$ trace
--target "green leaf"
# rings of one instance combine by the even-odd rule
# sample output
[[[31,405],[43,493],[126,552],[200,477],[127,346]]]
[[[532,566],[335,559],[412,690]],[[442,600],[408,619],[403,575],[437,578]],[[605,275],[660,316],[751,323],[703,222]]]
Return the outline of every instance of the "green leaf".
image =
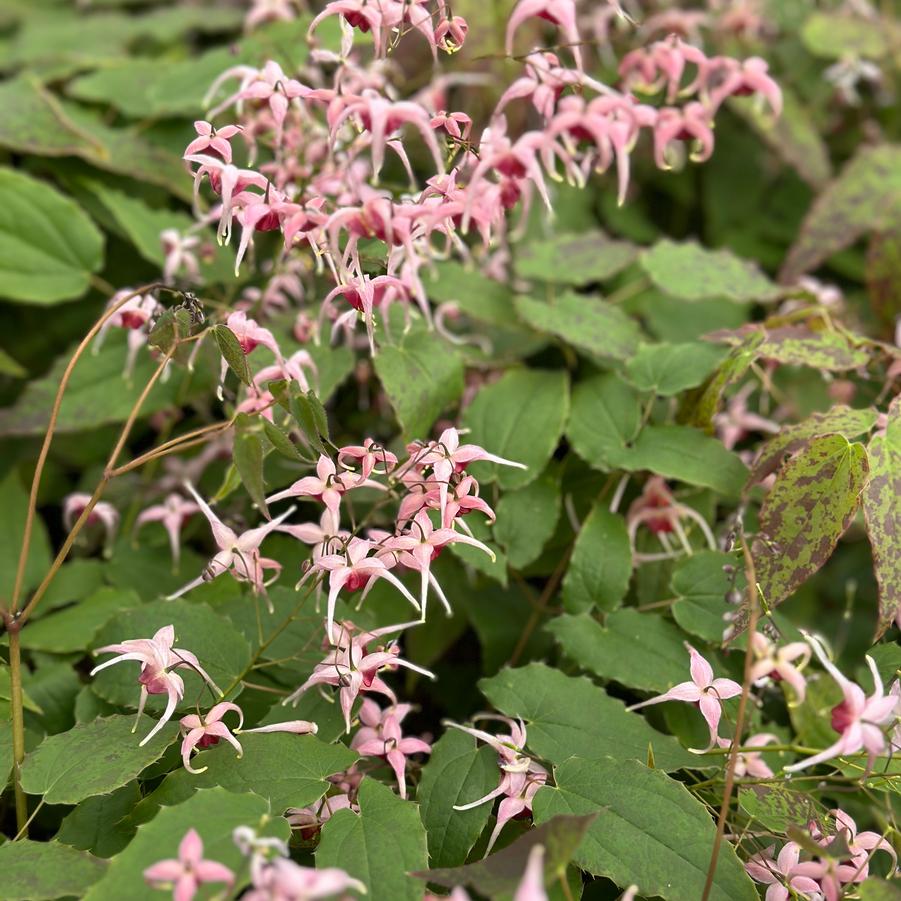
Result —
[[[264,479],[264,456],[263,441],[259,428],[259,417],[252,417],[246,414],[239,414],[237,419],[233,451],[233,461],[243,484],[255,505],[268,517],[268,512]]]
[[[48,737],[32,752],[26,755],[21,772],[23,789],[29,794],[40,794],[48,804],[75,804],[84,799],[96,795],[106,794],[126,784],[148,766],[158,760],[178,735],[177,723],[170,722],[148,743],[141,748],[140,742],[154,724],[150,718],[142,716],[135,733],[135,719],[129,715],[115,715],[78,725],[66,732]]]
[[[509,326],[515,318],[512,292],[509,286],[487,277],[474,268],[467,268],[458,261],[437,262],[435,278],[426,280],[426,288],[430,301],[440,303],[454,303],[469,317],[497,326]]]
[[[526,297],[517,297],[514,302],[517,313],[529,325],[538,331],[555,335],[592,358],[601,362],[627,360],[639,346],[640,330],[635,321],[619,308],[594,295],[584,295],[568,291],[549,301],[541,301]]]
[[[493,529],[495,537],[505,549],[510,566],[521,569],[538,558],[547,542],[552,538],[556,529],[561,507],[561,495],[559,477],[551,471],[547,471],[532,483],[518,490],[504,493],[496,507],[497,520]]]
[[[0,666],[0,700],[7,701],[11,701],[11,679],[8,665],[4,663]],[[27,692],[23,690],[23,703],[24,709],[38,714],[43,714],[41,707],[37,705]]]
[[[681,628],[712,643],[720,643],[726,626],[724,615],[731,610],[725,597],[732,584],[730,577],[722,568],[727,565],[736,566],[736,558],[718,551],[699,551],[678,562],[672,575],[671,590],[678,597],[672,607],[673,617]]]
[[[759,270],[756,264],[740,258],[727,250],[709,250],[694,242],[677,243],[666,238],[642,253],[641,262],[647,274],[658,288],[671,296],[690,301],[719,298],[740,302],[745,301],[763,302],[777,300],[783,291]]]
[[[536,279],[559,284],[578,286],[609,279],[630,265],[638,257],[638,248],[629,242],[613,240],[600,231],[588,231],[578,234],[563,234],[530,242],[516,249],[515,273],[521,278]]]
[[[273,446],[274,450],[287,459],[297,462],[309,463],[310,461],[302,455],[295,444],[284,430],[270,422],[264,418],[262,421],[263,430],[267,438]]]
[[[505,669],[492,678],[480,680],[479,687],[491,703],[505,715],[524,718],[528,727],[528,747],[539,756],[557,765],[575,755],[595,760],[610,756],[622,761],[632,759],[646,761],[650,745],[658,767],[667,771],[683,768],[702,768],[706,763],[682,748],[674,738],[656,731],[638,714],[626,711],[625,705],[585,678],[570,677],[539,662],[517,669]]]
[[[627,687],[661,693],[687,678],[688,657],[682,631],[658,615],[638,613],[633,607],[614,611],[607,617],[603,626],[586,613],[576,616],[563,615],[552,620],[544,627],[553,634],[566,656],[578,666],[604,679],[613,680]]]
[[[28,494],[22,485],[15,470],[9,470],[0,482],[0,508],[4,513],[0,535],[0,597],[8,599],[12,594],[25,525],[28,502]],[[46,527],[38,514],[34,520],[30,546],[26,562],[25,573],[22,587],[26,590],[36,585],[50,567],[50,547]]]
[[[7,842],[0,846],[0,870],[3,874],[3,896],[6,901],[41,901],[69,896],[82,896],[86,890],[103,876],[106,863],[93,856],[55,841],[41,842],[26,839],[15,842]]]
[[[873,438],[868,446],[870,478],[863,495],[863,506],[879,592],[879,624],[876,638],[880,637],[897,618],[901,609],[901,402],[896,398],[890,409],[886,433]]]
[[[738,798],[739,804],[743,810],[766,828],[784,834],[789,824],[805,828],[810,821],[817,818],[817,812],[811,797],[800,791],[795,791],[778,784],[771,785],[749,785],[740,788]]]
[[[76,432],[125,421],[158,363],[145,353],[139,354],[131,378],[126,378],[123,374],[126,362],[126,335],[117,330],[107,336],[99,350],[82,355],[74,370],[62,403],[56,427],[57,433]],[[62,375],[71,357],[70,351],[55,360],[47,374],[27,384],[14,406],[0,410],[0,431],[7,435],[21,435],[40,436],[45,432]],[[141,408],[140,419],[173,405],[183,383],[183,372],[175,371],[166,383],[157,382]],[[191,386],[191,397],[206,391],[210,382],[195,371]]]
[[[133,837],[133,831],[121,822],[141,799],[141,792],[136,779],[111,793],[88,798],[79,803],[63,820],[57,835],[58,840],[77,849],[91,852],[101,858],[108,858],[121,851]]]
[[[268,801],[273,814],[281,814],[289,807],[305,807],[318,801],[330,787],[325,777],[347,770],[357,759],[355,752],[340,744],[327,744],[310,735],[299,736],[291,733],[272,733],[268,734],[240,734],[239,739],[245,754],[240,758],[232,746],[223,742],[196,755],[192,760],[193,769],[200,770],[207,767],[199,776],[180,769],[168,775],[158,788],[142,802],[139,820],[149,819],[157,808],[181,803],[199,789],[218,786],[236,792],[249,790]]]
[[[635,883],[642,895],[677,901],[702,896],[716,829],[708,809],[683,786],[658,770],[649,769],[637,762],[606,759],[580,759],[578,755],[555,768],[556,788],[540,788],[532,806],[537,824],[561,814],[598,814],[574,858],[581,868],[594,875],[608,877],[622,888]],[[729,842],[723,842],[709,898],[713,901],[756,901],[758,894]]]
[[[628,449],[638,433],[641,425],[641,404],[638,392],[613,373],[593,377],[576,385],[573,391],[572,411],[566,431],[567,437],[577,454],[593,467],[604,472],[618,468]]]
[[[722,361],[726,353],[720,348],[705,342],[690,342],[678,344],[643,345],[625,367],[625,375],[629,382],[642,391],[651,391],[662,396],[672,396],[701,384]]]
[[[754,549],[754,561],[760,591],[769,607],[776,607],[828,561],[839,539],[853,520],[868,473],[867,455],[863,445],[851,444],[841,435],[829,435],[814,439],[783,467],[760,510],[759,528],[767,543],[758,542]]]
[[[159,860],[178,858],[178,845],[186,833],[192,828],[198,832],[203,842],[203,857],[221,863],[239,875],[235,890],[239,891],[248,879],[246,861],[232,839],[232,831],[239,826],[248,826],[264,837],[269,836],[285,840],[289,837],[290,829],[285,819],[271,816],[266,800],[249,792],[238,794],[217,787],[199,791],[184,803],[161,809],[152,821],[140,826],[135,837],[122,852],[114,857],[106,874],[85,896],[85,901],[106,901],[113,898],[127,898],[131,901],[153,901],[160,898],[159,890],[150,887],[143,879],[143,871]]]
[[[871,877],[859,885],[858,890],[860,901],[901,901],[901,891],[894,882],[888,882],[876,877]]]
[[[0,376],[4,376],[16,379],[26,378],[29,372],[15,359],[6,351],[0,348]]]
[[[507,371],[501,379],[480,391],[463,415],[463,426],[471,430],[463,440],[482,447],[490,453],[524,465],[526,469],[488,463],[474,463],[470,469],[480,482],[496,481],[504,489],[520,488],[535,480],[542,472],[558,445],[569,411],[569,392],[567,374],[563,371],[537,370],[520,368]]]
[[[794,168],[801,178],[818,191],[832,176],[832,166],[828,148],[817,127],[817,123],[812,111],[787,84],[783,83],[779,86],[782,91],[783,107],[779,116],[774,119],[770,110],[757,103],[755,98],[732,98],[727,105],[750,124],[761,139],[786,163]]]
[[[75,124],[66,118],[57,100],[35,80],[27,77],[17,77],[0,83],[0,107],[5,112],[0,123],[0,146],[19,152],[47,156],[89,155],[97,152],[98,146],[89,135],[80,131]]]
[[[829,434],[840,434],[849,440],[869,431],[877,421],[878,414],[873,408],[853,409],[843,405],[838,405],[823,413],[815,413],[798,423],[783,425],[776,436],[768,440],[761,449],[751,469],[749,484],[761,481],[780,467],[785,458],[807,445],[812,438]]]
[[[458,352],[435,333],[415,328],[397,343],[381,347],[374,361],[375,370],[386,392],[406,438],[428,438],[431,427],[443,410],[455,403],[463,392],[464,367]]]
[[[103,258],[103,236],[77,205],[48,185],[12,169],[0,168],[0,295],[12,300],[37,304],[50,304],[80,296],[89,288],[91,275],[100,269]]]
[[[883,230],[897,224],[901,215],[901,146],[880,145],[873,147],[863,147],[819,197],[807,215],[780,273],[780,280],[787,284],[795,283],[802,274],[818,267],[837,252],[851,245],[867,232]],[[836,36],[844,39],[839,31]]]
[[[607,612],[620,606],[627,592],[632,572],[632,549],[623,517],[608,510],[605,505],[598,503],[592,508],[577,537],[567,571],[562,584],[562,598],[565,609],[572,612],[588,611],[595,607]]]
[[[176,647],[188,650],[195,654],[213,681],[224,691],[236,685],[251,660],[251,650],[245,638],[238,633],[230,621],[216,614],[208,605],[180,600],[147,603],[116,615],[100,630],[95,639],[97,645],[102,646],[136,638],[150,638],[162,627],[171,624],[175,627]],[[95,691],[104,699],[119,705],[135,707],[138,700],[137,665],[126,662],[98,673],[92,684]],[[185,705],[193,707],[194,699],[202,696],[205,684],[190,668],[180,668],[179,674],[185,682]],[[148,700],[149,711],[163,705],[161,698],[152,696]],[[206,689],[205,699],[211,700],[210,692]]]
[[[737,454],[726,449],[720,441],[690,427],[675,425],[647,426],[641,431],[632,448],[621,463],[622,468],[632,471],[646,470],[669,479],[675,479],[689,484],[710,488],[730,498],[738,497],[747,476],[747,468]]]
[[[859,16],[837,12],[816,12],[809,16],[804,23],[800,35],[804,45],[813,55],[830,59],[865,57],[871,59],[878,59],[886,55],[891,48],[892,24],[879,18],[869,19]]]
[[[245,354],[234,332],[224,324],[217,324],[211,329],[220,352],[229,368],[242,383],[248,386],[252,384],[252,374]]]
[[[487,823],[491,812],[491,804],[487,803],[465,811],[453,810],[454,805],[462,805],[482,797],[495,788],[499,779],[495,753],[487,744],[479,747],[473,737],[454,729],[450,729],[433,745],[429,761],[423,768],[417,794],[422,822],[426,829],[430,862],[433,867],[455,867],[464,863]]]
[[[580,817],[560,816],[527,831],[511,844],[483,859],[464,866],[434,869],[415,874],[426,881],[447,887],[466,886],[489,898],[502,898],[515,897],[533,848],[540,844],[544,849],[543,883],[550,889],[564,873],[595,817],[589,815]]]
[[[105,587],[61,611],[55,612],[34,621],[22,633],[21,643],[23,648],[59,653],[69,653],[88,649],[98,631],[116,612],[137,606],[141,601],[136,593],[115,588]]]
[[[421,822],[417,805],[401,799],[388,787],[368,777],[361,782],[358,798],[361,813],[357,814],[348,809],[339,810],[322,827],[320,843],[315,854],[317,867],[339,867],[368,887],[366,897],[372,901],[419,901],[422,897],[422,886],[407,873],[427,867],[428,857],[425,831]]]

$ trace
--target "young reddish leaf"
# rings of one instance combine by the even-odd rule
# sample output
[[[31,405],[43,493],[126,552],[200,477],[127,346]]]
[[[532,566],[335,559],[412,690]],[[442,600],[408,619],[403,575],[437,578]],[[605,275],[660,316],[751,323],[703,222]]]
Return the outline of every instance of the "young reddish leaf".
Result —
[[[876,638],[878,639],[898,617],[901,612],[901,400],[895,398],[890,409],[888,426],[884,434],[874,436],[869,445],[870,479],[863,496],[863,505],[869,539],[872,548],[875,571],[879,592],[879,619]]]

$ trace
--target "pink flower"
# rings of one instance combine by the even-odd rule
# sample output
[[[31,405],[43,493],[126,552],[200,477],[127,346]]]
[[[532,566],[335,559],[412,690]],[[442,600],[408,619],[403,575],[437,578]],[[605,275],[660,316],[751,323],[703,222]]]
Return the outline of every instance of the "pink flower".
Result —
[[[108,502],[101,501],[95,504],[87,518],[86,525],[100,525],[104,528],[107,546],[111,545],[115,537],[120,518],[117,510]],[[63,522],[66,529],[70,532],[76,520],[80,518],[91,499],[91,495],[84,493],[72,493],[65,497],[63,504]]]
[[[165,255],[163,271],[163,280],[171,284],[180,270],[185,269],[187,278],[193,281],[199,281],[200,275],[199,265],[194,250],[200,243],[200,238],[195,235],[183,235],[176,229],[165,229],[160,234],[160,242]]]
[[[406,784],[405,775],[407,758],[414,754],[429,754],[432,746],[419,739],[402,736],[400,724],[411,709],[408,704],[396,705],[383,710],[371,699],[364,699],[360,714],[360,718],[364,725],[354,737],[350,746],[363,756],[384,757],[392,768],[397,779],[401,798],[406,798]]]
[[[756,778],[773,778],[773,772],[762,759],[759,751],[741,751],[736,756],[735,773],[736,777],[741,778],[747,775]],[[742,743],[742,747],[749,748],[763,747],[768,743],[778,741],[778,737],[768,733],[762,733],[751,737]],[[721,748],[731,748],[732,741],[718,736],[717,743]]]
[[[185,835],[178,846],[178,859],[169,859],[161,861],[144,870],[144,879],[151,887],[159,889],[173,889],[173,901],[191,901],[203,883],[225,883],[229,888],[234,881],[234,874],[229,868],[220,863],[203,859],[203,843],[198,833],[192,828]]]
[[[273,503],[287,498],[306,497],[316,501],[321,501],[337,522],[339,518],[339,509],[342,495],[352,488],[365,486],[384,490],[384,486],[374,481],[360,480],[350,472],[343,471],[339,473],[332,458],[322,454],[316,464],[316,475],[303,477],[295,482],[288,488],[278,492],[267,498],[267,503]]]
[[[276,356],[277,360],[282,361],[282,355],[277,343],[271,331],[258,325],[256,321],[247,317],[246,313],[242,311],[236,311],[229,314],[225,324],[230,329],[237,339],[243,353],[248,355],[261,345],[266,347]]]
[[[714,678],[712,666],[687,642],[686,647],[690,654],[690,667],[691,681],[680,683],[661,695],[631,706],[627,710],[634,710],[650,705],[672,700],[697,704],[709,727],[710,733],[710,747],[717,743],[718,735],[718,727],[722,711],[722,701],[741,694],[742,686],[733,680],[724,678]]]
[[[339,868],[314,868],[302,867],[286,857],[277,857],[257,868],[254,874],[254,888],[243,896],[244,901],[313,901],[345,894],[349,891],[366,892],[366,886]]]
[[[242,130],[239,126],[232,125],[224,126],[218,129],[205,120],[198,120],[194,122],[194,127],[198,137],[188,144],[184,152],[185,157],[197,154],[205,154],[218,158],[223,162],[227,164],[232,162],[232,149],[230,140]]]
[[[186,500],[177,493],[170,493],[165,499],[163,503],[146,508],[138,517],[136,521],[137,529],[149,522],[161,522],[169,537],[173,562],[178,565],[180,554],[180,534],[183,525],[192,515],[200,510],[199,504]]]
[[[498,764],[502,773],[501,781],[496,788],[480,799],[466,804],[453,806],[455,810],[467,810],[499,797],[503,797],[498,808],[496,825],[490,837],[485,854],[488,855],[506,823],[512,818],[531,811],[532,800],[537,792],[547,782],[548,772],[525,754],[526,730],[522,720],[514,721],[503,716],[483,715],[477,719],[494,719],[503,723],[509,728],[509,734],[493,735],[482,730],[463,726],[448,721],[444,724],[459,729],[488,744],[498,752]]]
[[[328,795],[312,805],[304,808],[288,808],[285,813],[285,817],[293,829],[298,829],[302,839],[306,841],[313,840],[319,834],[321,827],[337,811],[343,809],[349,809],[358,814],[359,810],[346,792],[333,795]]]
[[[834,818],[836,835],[824,835],[815,824],[811,825],[811,836],[827,850],[835,842],[842,839],[851,853],[851,858],[847,861],[841,861],[833,872],[844,883],[865,881],[869,874],[869,862],[874,852],[880,850],[887,852],[892,857],[892,873],[897,870],[897,855],[891,844],[879,834],[871,831],[858,832],[856,823],[851,816],[840,809],[834,809],[828,812]]]
[[[805,897],[819,894],[820,886],[815,880],[801,872],[799,864],[800,846],[793,842],[789,842],[784,845],[777,858],[772,857],[775,846],[770,847],[754,855],[746,862],[745,867],[752,879],[767,886],[766,901],[788,901],[793,891]]]
[[[361,693],[372,691],[386,696],[392,704],[398,703],[395,694],[378,674],[385,670],[392,670],[402,666],[433,679],[434,674],[399,657],[400,650],[394,642],[370,652],[368,646],[377,638],[403,630],[419,623],[411,622],[386,627],[354,635],[355,627],[350,623],[342,623],[338,633],[337,642],[322,662],[316,665],[312,674],[297,690],[284,700],[283,704],[296,704],[303,693],[315,685],[328,685],[339,687],[340,704],[344,715],[347,732],[351,732],[351,713],[354,702]]]
[[[243,712],[239,706],[230,702],[219,702],[209,712],[202,716],[195,714],[186,715],[179,721],[183,738],[181,749],[182,760],[185,770],[193,774],[199,774],[205,771],[207,767],[197,770],[191,767],[190,758],[192,751],[201,750],[218,743],[220,739],[225,739],[237,750],[239,758],[243,756],[242,746],[222,720],[226,712],[235,711],[239,717],[238,732],[243,724]]]
[[[575,0],[520,0],[509,18],[506,31],[506,52],[508,56],[513,56],[513,40],[516,30],[528,19],[537,17],[546,20],[559,27],[572,52],[577,68],[582,69],[582,62],[580,44],[581,40],[576,23],[576,7]]]
[[[794,689],[797,704],[803,702],[806,691],[806,680],[800,671],[809,661],[811,654],[810,646],[805,642],[793,642],[779,648],[763,634],[758,632],[753,634],[750,638],[755,659],[751,669],[751,680],[758,685],[770,679],[784,680]],[[800,664],[795,665],[793,661],[801,660]]]
[[[384,579],[396,587],[418,612],[421,612],[421,606],[399,579],[389,571],[393,559],[367,555],[375,548],[374,542],[364,539],[353,537],[348,540],[343,552],[325,554],[311,564],[297,585],[302,584],[313,575],[329,572],[329,591],[327,605],[327,632],[329,640],[334,642],[334,613],[338,595],[343,590],[350,592],[366,589],[377,579]]]
[[[820,662],[838,684],[843,694],[843,701],[833,709],[831,722],[834,730],[840,733],[840,738],[831,746],[819,753],[801,762],[785,767],[785,772],[790,773],[827,761],[835,757],[849,755],[864,750],[868,753],[868,768],[872,767],[875,758],[885,752],[888,746],[885,728],[896,720],[897,696],[890,694],[885,696],[882,681],[873,659],[867,654],[866,659],[874,680],[874,693],[867,698],[862,688],[845,677],[828,658],[819,640],[805,633],[806,638]]]
[[[190,483],[185,483],[185,487],[189,490],[210,524],[218,551],[211,559],[203,573],[166,599],[175,599],[206,581],[211,581],[229,570],[236,580],[249,582],[255,594],[263,593],[266,585],[264,578],[264,569],[280,570],[281,566],[277,561],[262,557],[259,551],[260,543],[293,512],[293,507],[263,526],[245,531],[239,536],[219,519]]]
[[[150,294],[136,296],[127,301],[102,324],[93,345],[92,352],[98,353],[105,337],[110,328],[120,328],[126,330],[128,351],[124,373],[125,377],[130,377],[140,348],[147,344],[150,319],[163,309],[158,301]],[[131,288],[125,288],[115,293],[107,305],[107,309],[117,305],[127,296],[134,293]]]
[[[375,54],[378,58],[384,56],[387,50],[390,33],[403,22],[404,3],[392,0],[333,0],[314,18],[309,27],[307,35],[309,40],[313,40],[313,35],[317,27],[325,18],[336,15],[341,16],[351,29],[358,29],[364,33],[372,32],[373,36]]]
[[[536,843],[530,851],[522,878],[513,896],[513,901],[547,901],[548,897],[545,889],[544,868],[545,847]]]
[[[675,148],[690,141],[693,145],[690,155],[692,161],[698,163],[707,161],[713,153],[715,140],[712,125],[712,114],[709,108],[698,102],[691,102],[681,109],[667,107],[660,110],[653,128],[654,136],[654,157],[656,165],[661,169],[668,170],[672,168]]]
[[[398,461],[396,456],[371,438],[365,438],[363,445],[347,445],[338,450],[338,463],[348,469],[352,469],[352,464],[347,461],[353,461],[360,466],[360,473],[358,477],[358,483],[362,484],[374,473],[378,475],[385,475],[397,466]]]
[[[174,648],[175,634],[174,626],[170,625],[160,628],[151,639],[134,639],[98,648],[93,653],[115,653],[119,655],[91,669],[91,676],[104,669],[121,662],[136,661],[142,664],[138,680],[141,686],[135,730],[149,694],[168,694],[168,701],[163,716],[147,736],[139,744],[144,746],[170,719],[178,703],[184,697],[184,685],[182,679],[174,670],[184,667],[193,670],[221,697],[222,693],[202,667],[194,654],[186,650]]]

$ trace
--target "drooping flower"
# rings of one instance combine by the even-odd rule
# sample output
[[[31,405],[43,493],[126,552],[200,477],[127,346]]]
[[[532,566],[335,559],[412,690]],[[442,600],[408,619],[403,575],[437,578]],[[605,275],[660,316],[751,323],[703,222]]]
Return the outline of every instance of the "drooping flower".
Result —
[[[776,858],[772,856],[775,849],[774,845],[752,856],[744,865],[752,879],[767,886],[766,901],[788,901],[793,893],[800,893],[802,897],[819,897],[820,886],[815,880],[801,872],[799,864],[801,849],[799,845],[793,842],[786,842]]]
[[[847,679],[828,658],[819,640],[811,635],[803,633],[820,662],[841,688],[844,700],[832,710],[831,725],[840,735],[839,739],[832,745],[815,755],[785,768],[785,772],[791,773],[838,757],[857,753],[864,750],[868,753],[867,767],[871,768],[876,757],[884,753],[889,746],[885,730],[896,720],[897,696],[891,694],[885,695],[882,681],[873,659],[867,654],[866,659],[874,680],[874,693],[868,697],[861,687]]]
[[[662,694],[626,708],[630,711],[667,701],[680,701],[697,704],[708,725],[710,732],[710,748],[716,744],[718,737],[718,728],[722,712],[722,701],[741,694],[742,686],[733,680],[724,678],[714,678],[713,668],[707,660],[701,656],[695,648],[685,643],[690,655],[690,667],[691,681],[680,683]]]
[[[180,495],[174,492],[169,494],[161,504],[157,504],[147,508],[137,517],[136,526],[138,530],[145,524],[151,522],[161,522],[169,537],[171,553],[174,564],[178,565],[180,554],[180,535],[183,525],[192,515],[200,510],[199,505],[185,499]]]
[[[228,726],[222,720],[227,712],[236,712],[240,718],[236,732],[243,724],[243,712],[238,705],[230,702],[220,702],[203,715],[195,714],[185,715],[180,721],[182,736],[181,753],[184,769],[193,774],[199,774],[205,771],[207,767],[198,770],[191,767],[190,758],[193,751],[202,750],[218,743],[220,739],[225,739],[236,749],[239,758],[243,756],[243,748]]]
[[[773,772],[767,764],[762,760],[760,751],[752,750],[744,750],[737,753],[734,772],[736,777],[741,778],[747,775],[756,778],[773,778]],[[745,749],[752,748],[763,748],[769,743],[778,741],[778,737],[769,733],[763,733],[752,736],[741,743]],[[717,744],[722,748],[730,748],[732,743],[729,739],[718,737]]]
[[[168,699],[164,714],[157,724],[141,742],[141,747],[152,739],[172,716],[178,703],[184,697],[184,684],[176,669],[183,668],[194,670],[220,697],[222,693],[202,667],[194,654],[186,650],[174,647],[175,633],[173,624],[160,628],[151,639],[132,639],[95,649],[94,654],[113,653],[118,655],[93,668],[89,675],[93,676],[98,672],[121,662],[136,661],[142,664],[138,680],[141,686],[135,730],[149,694],[166,694]]]
[[[360,718],[364,726],[357,733],[351,743],[351,747],[363,756],[384,757],[395,773],[401,798],[406,798],[406,772],[407,758],[414,754],[431,754],[431,745],[420,739],[402,736],[401,723],[412,708],[407,704],[394,705],[383,711],[373,700],[366,698],[363,702],[360,712]]]
[[[99,501],[93,507],[86,521],[86,525],[99,525],[103,527],[107,547],[111,546],[116,534],[120,518],[119,513],[113,505],[104,501]],[[75,523],[83,514],[91,499],[91,494],[77,492],[67,495],[63,503],[63,523],[66,529],[70,531]]]
[[[173,901],[191,901],[204,883],[225,883],[229,888],[234,882],[234,873],[225,865],[217,862],[203,859],[203,842],[199,834],[192,828],[183,836],[178,849],[178,858],[163,860],[145,869],[143,873],[144,879],[152,888],[173,890]]]
[[[779,647],[762,633],[756,631],[750,638],[755,659],[751,669],[751,681],[758,685],[770,679],[783,680],[793,687],[797,703],[803,702],[806,691],[806,679],[800,671],[810,660],[811,652],[810,646],[805,642],[795,642]],[[799,659],[799,664],[794,664]]]
[[[236,580],[249,582],[256,594],[262,593],[265,588],[264,569],[280,570],[281,566],[277,561],[262,557],[259,550],[262,541],[272,532],[294,511],[293,507],[264,525],[244,532],[239,536],[221,521],[190,483],[184,483],[212,527],[214,539],[219,549],[209,562],[203,573],[167,598],[174,599],[203,583],[214,579],[229,570]]]

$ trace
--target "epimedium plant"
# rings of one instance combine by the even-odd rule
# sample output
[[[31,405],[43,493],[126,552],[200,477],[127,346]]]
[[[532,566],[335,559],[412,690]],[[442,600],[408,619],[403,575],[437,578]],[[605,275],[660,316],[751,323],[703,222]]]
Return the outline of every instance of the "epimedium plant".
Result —
[[[4,898],[332,898],[452,898],[878,899],[895,897],[898,775],[901,438],[897,187],[901,152],[893,143],[897,27],[888,10],[851,0],[817,10],[749,0],[692,4],[520,0],[491,9],[443,0],[333,0],[310,12],[269,0],[247,8],[186,5],[117,10],[13,6],[2,42],[9,58],[0,128],[0,289],[14,346],[4,353],[5,509],[0,683]]]

